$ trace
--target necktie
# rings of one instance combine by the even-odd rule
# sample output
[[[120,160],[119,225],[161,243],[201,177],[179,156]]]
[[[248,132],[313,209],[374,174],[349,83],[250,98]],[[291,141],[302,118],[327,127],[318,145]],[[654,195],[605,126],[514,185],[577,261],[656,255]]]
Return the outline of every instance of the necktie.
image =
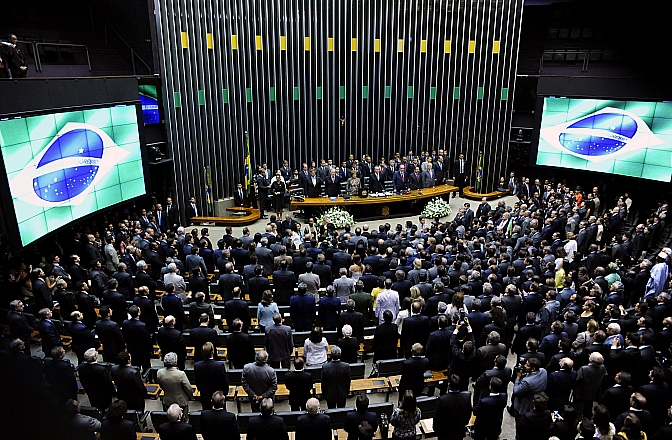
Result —
[[[332,183],[335,183],[335,179],[332,175]]]
[[[404,183],[405,182],[404,173],[402,173],[402,183]]]
[[[157,220],[158,224],[161,224],[161,212],[159,211],[157,211]]]
[[[304,171],[304,174],[307,178],[308,176],[308,172],[306,171]]]
[[[197,209],[195,204],[192,204],[192,208],[194,212],[194,215],[197,216]]]
[[[460,173],[463,174],[464,172],[464,161],[462,160],[460,160]]]
[[[316,180],[314,176],[312,179],[312,183],[314,187],[316,184]]]

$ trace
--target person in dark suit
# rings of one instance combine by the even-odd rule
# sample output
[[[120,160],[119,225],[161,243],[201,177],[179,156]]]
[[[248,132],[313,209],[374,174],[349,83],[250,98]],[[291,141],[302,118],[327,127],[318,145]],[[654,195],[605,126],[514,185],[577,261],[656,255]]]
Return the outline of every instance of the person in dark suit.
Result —
[[[44,308],[52,309],[54,308],[51,291],[48,287],[44,279],[46,275],[41,268],[37,267],[31,271],[30,276],[32,291],[34,297],[36,310],[40,310]]]
[[[577,380],[577,372],[573,370],[573,361],[569,357],[560,359],[559,364],[560,368],[559,370],[549,374],[545,391],[549,398],[549,410],[561,411],[569,402],[570,395],[576,384]],[[574,405],[575,409],[579,404],[579,397],[577,393],[578,389],[575,390]],[[583,385],[583,382],[590,382],[589,378],[584,376],[582,372],[581,383],[578,385]],[[592,411],[592,400],[585,411]],[[590,375],[592,371],[586,374]]]
[[[115,362],[119,353],[125,350],[125,343],[120,329],[118,324],[110,319],[112,311],[109,306],[102,306],[99,311],[100,317],[95,326],[95,332],[103,346],[103,355],[106,362]]]
[[[420,167],[416,166],[409,174],[408,179],[409,177],[409,190],[418,190],[423,188],[422,175],[420,171]]]
[[[80,381],[89,398],[91,405],[99,409],[109,407],[115,392],[110,371],[106,366],[97,362],[98,356],[96,349],[92,348],[85,352],[84,358],[85,362],[79,365],[78,372]]]
[[[44,358],[44,370],[45,378],[50,385],[52,398],[61,406],[70,399],[76,400],[78,387],[74,366],[68,360],[64,359],[65,351],[62,346],[57,346],[52,349],[49,357]]]
[[[190,335],[190,342],[195,348],[194,361],[196,362],[202,360],[203,358],[201,354],[202,348],[208,342],[212,344],[215,348],[219,346],[219,338],[216,330],[209,325],[209,316],[204,312],[199,318],[200,325],[192,329]],[[216,351],[215,356],[216,358]]]
[[[399,395],[403,396],[405,391],[409,390],[413,391],[414,396],[422,396],[425,385],[424,380],[424,373],[430,369],[430,363],[428,359],[422,356],[423,346],[419,343],[414,343],[411,351],[412,357],[403,361],[401,367],[401,379],[399,385]]]
[[[157,332],[156,340],[162,354],[173,352],[177,354],[178,360],[177,366],[179,369],[184,370],[187,351],[184,339],[182,332],[175,328],[175,318],[171,315],[169,315],[164,318],[164,326]]]
[[[135,285],[139,288],[142,286],[146,286],[148,289],[148,297],[153,301],[156,297],[155,291],[158,286],[157,283],[146,271],[147,264],[142,260],[141,260],[136,263],[138,269],[135,276]]]
[[[157,432],[162,440],[196,440],[197,438],[196,432],[191,424],[182,422],[183,416],[183,409],[178,404],[174,403],[167,409],[167,417],[168,421],[155,428]]]
[[[477,404],[473,406],[473,413],[476,417],[473,436],[474,440],[497,440],[501,432],[501,428],[503,419],[503,411],[507,404],[507,394],[505,393],[506,387],[500,378],[496,377],[491,377],[489,387],[489,394],[481,398]]]
[[[247,202],[247,196],[245,191],[241,183],[237,183],[237,186],[233,196],[234,196],[234,204],[236,207],[240,207],[244,206]]]
[[[315,198],[320,197],[322,188],[323,182],[322,178],[316,174],[316,172],[313,168],[310,172],[310,176],[305,180],[305,186],[306,196],[309,198]]]
[[[350,298],[346,302],[346,310],[341,313],[338,318],[338,328],[339,336],[343,336],[342,329],[345,324],[350,325],[352,329],[352,337],[362,343],[364,339],[363,335],[365,323],[364,315],[362,313],[355,311],[355,301]]]
[[[332,348],[331,354],[332,360],[322,365],[321,379],[323,395],[328,404],[328,408],[341,408],[345,407],[347,396],[349,392],[351,379],[350,372],[350,368],[349,364],[340,361],[341,355],[341,351],[340,347],[336,346]]]
[[[383,320],[384,322],[378,325],[374,334],[373,346],[374,356],[373,361],[391,359],[397,358],[397,345],[399,338],[398,328],[396,324],[392,322],[393,318],[392,311],[386,310],[383,314]]]
[[[254,305],[259,304],[263,295],[263,292],[267,290],[271,290],[270,282],[266,276],[263,276],[263,266],[257,265],[254,269],[255,276],[250,278],[247,284],[248,292],[250,296],[250,302]]]
[[[120,262],[117,268],[117,271],[113,273],[112,277],[117,280],[118,284],[117,288],[119,292],[123,295],[125,300],[132,300],[134,296],[134,284],[133,277],[130,273],[126,271],[127,267],[125,263]]]
[[[374,433],[377,429],[377,418],[376,413],[372,411],[368,411],[369,405],[369,400],[366,394],[358,394],[356,398],[356,411],[350,411],[346,414],[344,426],[344,429],[348,435],[347,440],[358,440],[360,438],[360,432],[359,428],[361,423],[364,422],[368,423],[371,427]]]
[[[146,390],[142,380],[140,370],[136,367],[130,365],[132,357],[129,352],[120,352],[117,358],[117,365],[112,366],[111,372],[111,376],[117,388],[117,397],[126,402],[128,408],[138,411],[144,411],[145,407],[145,399],[147,396]]]
[[[149,288],[146,286],[142,286],[138,288],[138,294],[133,300],[133,305],[136,305],[140,310],[138,317],[139,320],[144,323],[149,333],[152,334],[156,333],[159,322],[154,302],[148,297],[149,293]]]
[[[129,309],[131,319],[125,320],[121,329],[123,338],[126,342],[128,351],[132,356],[132,365],[140,367],[145,370],[150,368],[150,358],[153,348],[150,335],[146,325],[139,319],[142,313],[140,308],[136,305],[132,305]]]
[[[649,377],[651,381],[650,383],[640,386],[638,392],[642,394],[646,399],[647,404],[645,408],[650,411],[653,418],[653,432],[661,427],[665,424],[667,411],[672,403],[670,396],[670,388],[668,384],[665,380],[665,372],[659,367],[655,366],[650,372]]]
[[[201,411],[201,433],[204,440],[240,440],[240,433],[237,419],[233,413],[226,411],[225,402],[226,394],[221,390],[217,390],[212,394],[211,401],[211,409]]]
[[[373,171],[369,177],[369,193],[379,193],[384,192],[385,175],[377,164],[373,170]]]
[[[328,415],[319,413],[320,407],[319,401],[315,398],[310,398],[306,404],[306,408],[307,414],[301,415],[297,418],[297,422],[295,434],[296,440],[333,440],[333,432],[331,426],[331,420]]]
[[[464,438],[466,430],[466,426],[470,418],[472,410],[471,393],[467,391],[460,391],[462,379],[458,376],[453,374],[450,378],[449,392],[439,397],[434,414],[433,424],[434,430],[437,435],[439,440],[460,440]]]
[[[332,168],[329,175],[324,178],[324,185],[327,196],[331,197],[335,197],[339,196],[340,192],[340,186],[341,180],[337,174],[336,169]]]
[[[627,372],[623,371],[616,374],[615,379],[616,384],[604,391],[598,402],[603,405],[608,409],[609,413],[614,415],[623,413],[629,409],[630,405],[630,397],[635,391],[631,384],[632,380],[631,375]]]
[[[242,332],[242,322],[238,319],[233,319],[231,326],[232,333],[227,336],[226,346],[227,348],[227,357],[233,368],[238,369],[242,369],[246,363],[254,362],[255,353],[250,336],[246,333]]]
[[[529,439],[540,440],[549,438],[551,412],[547,410],[548,400],[548,396],[543,392],[533,395],[531,409],[519,415],[516,421],[516,439],[521,440]]]
[[[274,296],[276,303],[280,306],[290,305],[290,299],[294,292],[294,288],[296,285],[296,277],[294,272],[288,269],[288,264],[287,260],[281,260],[279,270],[273,272]]]
[[[304,370],[305,360],[301,357],[297,357],[294,362],[294,371],[288,371],[285,375],[285,385],[289,392],[289,403],[292,411],[306,410],[306,403],[312,394],[313,383],[311,374]]]
[[[282,316],[278,313],[274,313],[273,318],[274,324],[270,326],[265,326],[265,346],[268,351],[269,363],[272,368],[289,368],[291,355],[294,349],[292,333],[290,327],[282,324]]]
[[[136,438],[136,434],[139,430],[137,424],[132,421],[123,419],[128,409],[127,403],[123,399],[119,399],[111,404],[105,413],[105,417],[101,423],[100,436],[100,440],[132,440]]]
[[[28,355],[30,355],[30,344],[32,333],[34,330],[29,323],[28,318],[23,313],[25,307],[23,302],[19,300],[15,300],[10,303],[10,310],[7,314],[7,320],[10,330],[10,340],[19,339],[25,342],[25,347],[24,352]]]
[[[75,311],[70,315],[71,321],[68,325],[68,332],[72,339],[72,350],[76,355],[78,360],[78,364],[84,363],[84,353],[90,348],[98,348],[100,345],[99,341],[96,339],[93,331],[83,324],[83,315],[80,311]]]
[[[420,302],[415,301],[412,305],[412,314],[404,320],[401,335],[401,346],[404,347],[405,357],[410,359],[411,355],[411,349],[414,344],[417,343],[424,345],[426,344],[429,337],[429,317],[420,314],[422,307]],[[415,395],[418,396],[417,392]]]
[[[405,169],[405,165],[399,165],[399,170],[394,173],[392,179],[393,183],[394,191],[398,193],[408,190],[410,185],[409,178],[408,174]]]
[[[239,287],[234,287],[233,292],[233,298],[225,302],[225,316],[227,323],[232,323],[235,319],[239,319],[243,324],[242,332],[247,333],[251,324],[250,311],[247,302],[241,299],[242,289]]]
[[[175,328],[182,331],[186,320],[186,316],[184,310],[184,306],[181,298],[174,294],[175,287],[172,283],[168,283],[164,286],[166,293],[161,299],[160,303],[165,315],[172,315],[175,319]]]
[[[426,169],[422,173],[422,180],[424,188],[432,188],[436,186],[436,174],[434,170],[431,163],[428,163]]]
[[[189,224],[191,224],[191,219],[194,217],[201,215],[200,209],[198,207],[196,203],[195,197],[190,197],[189,201],[186,205],[185,208],[185,212],[188,225]]]
[[[264,398],[261,402],[260,408],[261,412],[260,416],[251,417],[248,424],[247,437],[248,440],[265,440],[269,439],[288,440],[288,436],[286,426],[284,421],[280,416],[273,415],[274,405],[272,398]]]
[[[194,368],[196,383],[201,395],[200,401],[204,409],[212,409],[212,399],[210,398],[216,391],[220,390],[228,392],[229,386],[224,363],[214,359],[215,352],[215,348],[211,342],[206,342],[201,346],[197,346],[196,349],[201,351],[201,360],[195,363]]]
[[[311,295],[307,295],[307,287],[305,283],[299,283],[298,288],[298,295],[293,295],[290,299],[290,315],[296,331],[311,331],[316,307],[315,298]]]
[[[446,347],[450,347],[450,342],[453,332],[452,330],[448,329],[448,318],[445,314],[438,316],[438,329],[430,334],[427,343],[426,352],[426,356],[429,361],[431,369],[439,371],[448,369],[451,359],[451,351]]]
[[[653,417],[650,411],[643,408],[647,405],[646,398],[641,393],[635,392],[630,398],[630,405],[629,409],[617,416],[614,424],[616,428],[616,433],[621,431],[625,420],[630,414],[634,414],[640,421],[642,426],[642,430],[648,434],[646,435],[653,434]]]
[[[59,332],[52,320],[52,311],[47,308],[42,308],[38,313],[40,320],[38,323],[38,328],[41,340],[42,340],[42,350],[45,356],[49,356],[53,348],[57,346],[62,346],[62,344]],[[28,341],[23,341],[26,343],[30,343],[30,338]]]
[[[454,185],[458,186],[459,192],[460,197],[462,197],[464,188],[467,184],[469,176],[468,164],[463,153],[460,153],[457,159],[454,161],[452,173],[454,181]],[[455,195],[453,192],[453,196]]]
[[[233,297],[233,291],[235,287],[242,288],[243,284],[242,277],[234,272],[234,266],[231,262],[225,264],[225,273],[221,274],[218,281],[219,287],[219,293],[222,297],[224,301],[230,301]]]
[[[126,299],[123,294],[117,290],[118,282],[116,279],[112,278],[108,280],[108,288],[102,293],[103,304],[109,306],[112,312],[110,318],[120,326],[122,325],[127,316],[127,308]]]

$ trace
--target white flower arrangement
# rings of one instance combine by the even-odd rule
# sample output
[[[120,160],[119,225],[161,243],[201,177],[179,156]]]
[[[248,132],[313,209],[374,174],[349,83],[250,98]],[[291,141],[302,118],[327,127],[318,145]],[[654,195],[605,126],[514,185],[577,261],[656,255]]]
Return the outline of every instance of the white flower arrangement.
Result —
[[[328,218],[330,223],[332,223],[335,227],[339,229],[343,228],[347,225],[351,226],[355,224],[354,218],[348,211],[343,208],[339,206],[334,206],[323,212],[316,220],[316,224],[322,224],[325,218]]]
[[[422,211],[421,215],[426,218],[433,219],[437,217],[441,218],[447,216],[452,212],[449,203],[443,199],[439,197],[435,197],[430,200]]]

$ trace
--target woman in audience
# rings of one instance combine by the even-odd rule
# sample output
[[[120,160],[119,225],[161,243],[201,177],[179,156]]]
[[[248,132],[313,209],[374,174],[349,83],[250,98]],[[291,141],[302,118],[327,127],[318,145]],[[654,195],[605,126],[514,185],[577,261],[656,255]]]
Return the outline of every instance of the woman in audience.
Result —
[[[592,345],[594,338],[595,332],[599,330],[599,326],[596,320],[590,319],[586,326],[586,330],[582,331],[578,333],[576,338],[572,344],[572,347],[575,354],[576,355],[580,354],[586,347]],[[579,322],[579,330],[581,325]]]
[[[642,429],[642,425],[640,420],[635,413],[631,413],[625,418],[622,429],[618,434],[627,440],[646,440],[647,438],[646,434]]]
[[[406,390],[401,400],[401,406],[395,409],[394,410],[390,418],[390,424],[395,427],[391,437],[394,439],[416,439],[416,426],[421,419],[421,411],[417,406],[416,398],[411,390]]]
[[[373,288],[371,294],[372,297],[374,302],[373,306],[375,310],[375,308],[378,294],[384,290],[385,286],[385,277],[379,276],[377,282],[377,287]]]
[[[596,433],[595,438],[602,440],[611,440],[615,434],[615,427],[613,423],[611,423],[611,416],[607,407],[602,404],[598,404],[593,409],[593,417],[592,419],[596,429]]]
[[[349,268],[349,273],[351,278],[356,282],[358,281],[364,271],[364,267],[362,263],[362,259],[359,254],[355,253],[352,258],[352,264]]]
[[[360,347],[360,343],[356,338],[352,338],[352,328],[349,324],[345,324],[342,329],[343,338],[339,339],[336,344],[342,349],[341,361],[348,363],[356,363],[358,358],[358,352]]]
[[[411,294],[411,298],[412,302],[418,302],[421,304],[421,308],[424,310],[425,305],[425,301],[421,294],[420,290],[417,286],[413,286],[410,290]]]
[[[586,300],[583,304],[581,313],[577,322],[579,327],[579,332],[586,331],[589,320],[597,320],[597,316],[595,315],[596,303],[592,300]],[[580,299],[582,296],[581,291],[577,295]]]
[[[264,332],[265,327],[274,324],[273,317],[274,313],[279,313],[278,305],[274,303],[272,293],[269,289],[263,292],[261,301],[258,305],[257,314],[257,318],[262,332]]]
[[[404,319],[410,316],[411,312],[412,300],[410,297],[405,297],[402,302],[401,309],[397,315],[396,322],[398,329],[398,333],[401,335],[403,323]],[[411,288],[411,293],[413,290],[413,288],[418,289],[415,286]]]
[[[306,360],[306,364],[309,366],[320,365],[326,363],[327,359],[328,344],[326,340],[323,336],[323,332],[321,327],[315,326],[311,332],[309,338],[306,339],[304,343],[304,356]]]
[[[559,440],[574,440],[577,435],[577,420],[576,410],[570,405],[565,405],[563,410],[562,415],[558,415],[552,414],[552,421],[549,432],[550,434],[559,438]]]

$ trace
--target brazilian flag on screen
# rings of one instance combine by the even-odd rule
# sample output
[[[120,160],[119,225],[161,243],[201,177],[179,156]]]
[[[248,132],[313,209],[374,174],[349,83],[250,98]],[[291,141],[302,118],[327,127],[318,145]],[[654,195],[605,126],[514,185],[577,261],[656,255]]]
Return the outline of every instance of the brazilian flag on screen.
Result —
[[[475,191],[478,193],[482,192],[481,191],[483,175],[483,168],[482,164],[483,154],[479,152],[478,166],[477,171],[477,175],[475,187]]]
[[[249,198],[250,193],[251,183],[251,160],[249,144],[249,133],[245,131],[245,151],[244,172],[244,176],[245,180],[244,185],[246,192]]]

